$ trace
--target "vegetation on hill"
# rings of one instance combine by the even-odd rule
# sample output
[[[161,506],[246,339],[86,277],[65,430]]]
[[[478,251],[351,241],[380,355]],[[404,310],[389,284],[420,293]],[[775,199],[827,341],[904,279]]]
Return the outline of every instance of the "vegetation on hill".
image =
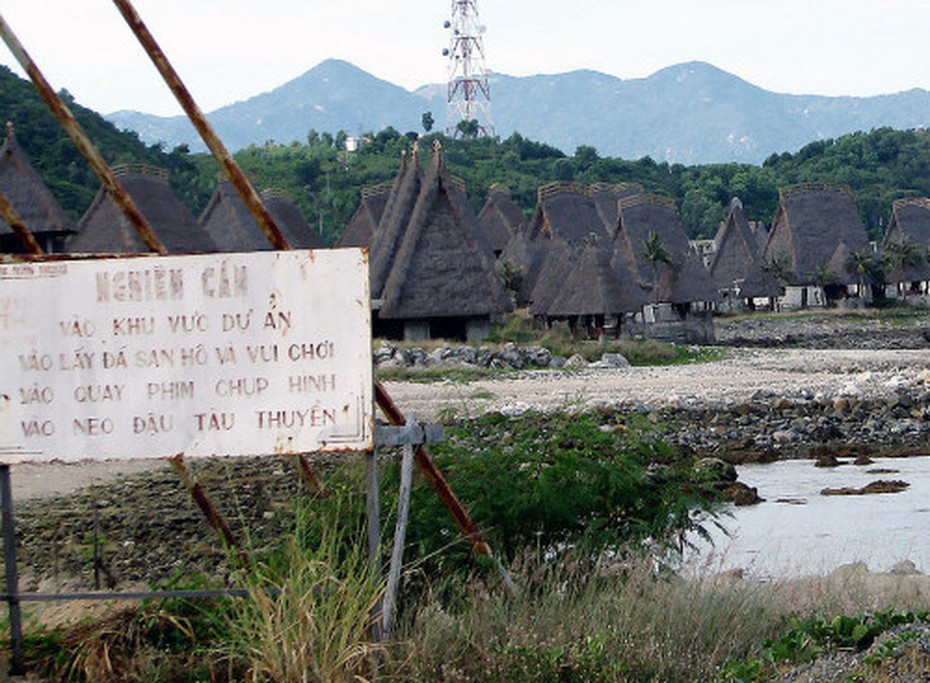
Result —
[[[893,199],[930,194],[930,134],[922,130],[899,131],[883,128],[814,142],[795,153],[772,154],[761,166],[734,163],[690,166],[655,161],[648,157],[636,160],[601,157],[595,147],[581,144],[572,155],[514,133],[505,139],[452,140],[434,132],[419,139],[424,159],[433,141],[441,137],[450,171],[464,180],[476,209],[480,208],[492,183],[501,183],[509,187],[516,201],[529,218],[536,204],[536,188],[556,180],[595,183],[637,182],[651,192],[673,197],[688,233],[694,238],[713,237],[732,197],[740,196],[749,219],[772,223],[778,201],[778,188],[798,182],[823,181],[850,184],[871,238],[879,239],[888,220]],[[331,243],[338,239],[359,202],[361,188],[391,181],[399,167],[401,153],[421,135],[418,131],[401,132],[389,127],[363,136],[368,140],[356,153],[345,151],[346,135],[309,132],[305,143],[251,145],[234,156],[261,189],[273,187],[288,190],[306,219]],[[0,113],[15,124],[19,141],[64,207],[77,218],[85,211],[100,184],[30,85],[5,68],[0,68]],[[190,154],[185,146],[170,151],[142,144],[134,133],[120,131],[93,112],[75,104],[67,93],[63,93],[84,127],[110,163],[145,162],[168,168],[174,189],[196,216],[203,209],[215,184],[218,169],[211,157]]]

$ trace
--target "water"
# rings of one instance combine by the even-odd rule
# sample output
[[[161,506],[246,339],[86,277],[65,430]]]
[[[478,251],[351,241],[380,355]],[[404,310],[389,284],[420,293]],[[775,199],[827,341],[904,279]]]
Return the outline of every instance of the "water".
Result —
[[[887,571],[900,561],[909,560],[922,572],[930,571],[930,456],[910,458],[883,458],[868,466],[843,465],[837,468],[816,468],[811,460],[795,460],[764,464],[745,465],[738,468],[740,482],[756,488],[766,502],[750,507],[728,507],[731,516],[722,516],[719,520],[729,533],[729,538],[717,529],[711,529],[714,546],[699,541],[699,554],[689,553],[685,567],[699,574],[741,568],[750,576],[761,578],[784,578],[805,575],[825,574],[842,565],[857,561],[864,561],[872,571]],[[900,493],[857,496],[821,496],[823,488],[860,487],[878,479],[907,481],[911,487]],[[894,469],[896,473],[874,473],[875,469]]]

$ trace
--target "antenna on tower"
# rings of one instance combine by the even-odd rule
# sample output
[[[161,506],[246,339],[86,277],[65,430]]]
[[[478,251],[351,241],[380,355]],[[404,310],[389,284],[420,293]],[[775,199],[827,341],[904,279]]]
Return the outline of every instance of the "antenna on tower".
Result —
[[[485,61],[483,38],[486,27],[480,24],[478,11],[477,0],[452,0],[451,19],[444,22],[444,27],[450,30],[449,47],[443,50],[443,55],[449,58],[449,77],[447,89],[448,132],[451,137],[468,138],[494,135],[494,128],[490,116],[490,86]]]

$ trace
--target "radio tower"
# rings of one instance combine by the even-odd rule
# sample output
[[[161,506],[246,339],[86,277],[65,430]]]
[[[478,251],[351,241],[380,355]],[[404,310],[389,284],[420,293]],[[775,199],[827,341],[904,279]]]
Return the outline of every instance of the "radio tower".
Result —
[[[448,133],[454,137],[472,137],[494,135],[493,125],[490,118],[490,91],[484,53],[483,36],[486,27],[479,23],[477,0],[451,0],[451,20],[447,20],[444,25],[450,32],[449,48],[443,50],[443,55],[449,58],[449,76],[447,92],[448,118]]]

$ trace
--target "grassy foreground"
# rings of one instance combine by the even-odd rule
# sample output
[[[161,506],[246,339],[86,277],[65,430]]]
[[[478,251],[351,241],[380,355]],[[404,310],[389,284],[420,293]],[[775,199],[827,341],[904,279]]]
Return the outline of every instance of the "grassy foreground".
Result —
[[[502,682],[587,681],[764,681],[790,662],[805,661],[826,648],[856,648],[885,630],[925,620],[926,598],[889,589],[879,593],[856,577],[765,585],[724,576],[686,582],[674,573],[674,559],[687,536],[721,522],[717,483],[702,462],[659,441],[648,423],[610,414],[526,415],[516,418],[491,415],[449,426],[447,441],[434,449],[437,463],[485,533],[518,590],[506,591],[493,564],[476,562],[446,512],[422,480],[415,484],[398,623],[389,643],[377,643],[371,627],[385,584],[367,561],[363,525],[365,500],[362,469],[345,466],[328,476],[329,498],[292,500],[293,530],[274,547],[252,549],[252,561],[234,573],[236,586],[246,589],[245,598],[205,601],[150,601],[140,605],[121,603],[99,617],[51,626],[36,612],[29,626],[28,658],[32,669],[50,681],[498,681]],[[386,461],[382,492],[388,540],[396,504],[397,468]],[[178,587],[216,585],[209,577],[178,577]]]

